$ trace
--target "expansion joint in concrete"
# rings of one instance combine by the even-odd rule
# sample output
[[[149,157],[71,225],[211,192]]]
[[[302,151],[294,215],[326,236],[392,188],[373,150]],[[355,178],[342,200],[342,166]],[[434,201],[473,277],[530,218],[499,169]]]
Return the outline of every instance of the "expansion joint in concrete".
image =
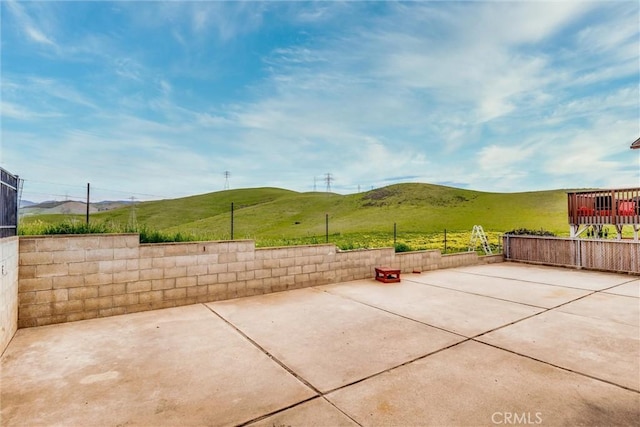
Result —
[[[487,298],[491,298],[496,300],[508,302],[513,303],[514,301],[504,298],[500,298],[479,293],[470,292],[465,290],[455,289],[430,283],[407,280],[415,284],[434,287],[436,288],[459,292],[471,295],[484,297]],[[536,305],[519,302],[517,304],[540,309],[545,309],[545,307],[538,306]]]
[[[625,390],[633,392],[640,395],[640,391],[608,380],[591,375],[554,364],[544,360],[540,359],[511,350],[510,349],[493,344],[473,339],[470,340],[492,347],[512,354],[532,360],[558,369],[594,380],[608,384]]]
[[[237,327],[215,311],[211,307],[206,304],[203,304],[206,308],[228,325],[253,345],[297,379],[312,390],[318,395],[322,395],[322,392],[320,391],[305,379],[299,375],[289,367],[283,362],[276,357]]]
[[[469,338],[459,333],[426,323],[407,316],[402,315],[368,303],[354,299],[344,295],[336,294],[330,292],[330,291],[323,290],[319,292],[324,292],[334,296],[340,297],[361,305],[378,310],[391,315],[416,323],[436,329],[455,335],[458,335],[466,340]]]
[[[203,304],[206,308],[228,325],[268,357],[313,391],[316,395],[304,400],[289,406],[248,421],[238,425],[238,427],[247,425],[261,420],[293,408],[317,398],[321,398],[342,413],[351,420],[358,425],[361,425],[348,414],[343,411],[332,402],[326,398],[324,393],[319,390],[309,382],[294,371],[283,362],[276,357],[237,327],[222,316],[206,304]],[[352,384],[350,384],[343,386],[345,387]]]
[[[533,318],[567,305],[586,298],[595,294],[603,293],[607,290],[620,286],[622,284],[617,284],[602,290],[597,290],[553,307],[546,309],[540,312],[501,326],[474,336],[469,339],[471,340],[486,345],[538,362],[545,364],[549,366],[605,383],[630,391],[640,394],[640,391],[600,378],[564,367],[527,355],[513,351],[503,347],[485,342],[477,339],[483,336],[499,330]]]

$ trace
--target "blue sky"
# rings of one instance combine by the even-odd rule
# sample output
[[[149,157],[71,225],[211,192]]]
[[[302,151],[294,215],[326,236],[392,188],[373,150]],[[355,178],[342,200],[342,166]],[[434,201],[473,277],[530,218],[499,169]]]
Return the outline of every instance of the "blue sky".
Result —
[[[609,2],[149,2],[1,2],[2,87],[0,165],[25,179],[23,199],[33,200],[83,196],[87,181],[94,186],[94,199],[168,198],[223,190],[225,170],[230,172],[230,188],[273,186],[302,191],[325,190],[324,174],[333,174],[332,191],[345,194],[399,182],[428,182],[484,191],[508,192],[567,188],[640,186],[640,153],[628,148],[640,135],[640,6],[636,0]]]

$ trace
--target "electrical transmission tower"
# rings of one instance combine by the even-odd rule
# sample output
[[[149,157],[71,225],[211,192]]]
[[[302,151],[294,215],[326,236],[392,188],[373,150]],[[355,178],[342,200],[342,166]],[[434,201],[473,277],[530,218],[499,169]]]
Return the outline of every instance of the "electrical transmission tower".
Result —
[[[331,192],[331,182],[335,180],[334,179],[331,173],[327,173],[325,174],[326,192]]]
[[[317,180],[316,176],[314,176],[313,183],[313,191],[316,192],[317,188],[316,182],[317,184]]]
[[[228,171],[225,171],[224,174],[225,179],[224,190],[228,190],[229,188],[229,179],[231,175],[232,174]]]

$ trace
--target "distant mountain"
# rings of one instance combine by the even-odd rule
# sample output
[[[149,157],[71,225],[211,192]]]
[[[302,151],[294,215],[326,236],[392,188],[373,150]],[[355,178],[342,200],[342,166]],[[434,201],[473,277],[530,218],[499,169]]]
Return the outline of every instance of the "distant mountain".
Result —
[[[21,215],[35,215],[58,214],[82,214],[86,213],[86,203],[81,201],[48,201],[37,203],[26,201],[22,201],[20,211]],[[90,204],[90,213],[102,212],[125,207],[130,205],[132,201],[102,201]]]

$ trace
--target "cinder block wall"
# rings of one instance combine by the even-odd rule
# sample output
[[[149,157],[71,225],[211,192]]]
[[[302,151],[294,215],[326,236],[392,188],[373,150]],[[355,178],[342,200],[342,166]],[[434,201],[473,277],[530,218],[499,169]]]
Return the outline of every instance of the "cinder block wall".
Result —
[[[0,354],[2,354],[16,332],[18,325],[18,274],[19,241],[18,237],[10,237],[0,239]]]
[[[477,264],[480,260],[475,253],[441,257],[439,250],[395,254],[393,248],[341,252],[333,245],[320,245],[256,249],[253,241],[232,241],[155,244],[139,244],[138,234],[88,235],[20,237],[20,266],[18,327],[30,327],[205,302],[209,302],[305,287],[373,277],[375,266],[387,266],[400,269],[404,272],[423,271],[448,266]]]

